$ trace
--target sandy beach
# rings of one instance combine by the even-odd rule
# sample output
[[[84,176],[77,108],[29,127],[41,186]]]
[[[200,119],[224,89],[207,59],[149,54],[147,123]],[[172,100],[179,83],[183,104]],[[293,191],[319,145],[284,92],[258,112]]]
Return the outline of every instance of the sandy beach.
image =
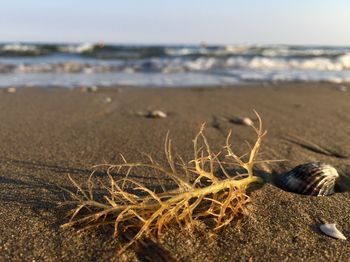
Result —
[[[161,245],[175,261],[350,261],[350,239],[350,91],[341,92],[336,84],[311,83],[307,84],[283,84],[201,88],[112,88],[83,93],[76,89],[72,90],[61,88],[19,88],[15,94],[0,93],[0,261],[147,261],[147,251],[133,246],[121,256],[115,255],[120,241],[113,239],[110,229],[95,229],[79,232],[75,228],[63,229],[59,227],[67,221],[67,208],[59,206],[68,196],[60,187],[73,189],[67,175],[82,183],[89,177],[92,165],[104,163],[115,163],[120,152],[130,161],[139,161],[141,152],[149,153],[160,161],[164,161],[164,139],[168,129],[176,150],[187,160],[193,155],[192,140],[202,123],[206,122],[205,133],[214,149],[220,149],[230,129],[233,133],[232,142],[239,151],[246,146],[244,140],[253,141],[255,135],[249,127],[231,123],[224,120],[237,115],[255,119],[254,109],[261,115],[264,129],[269,131],[262,144],[263,158],[268,159],[283,159],[287,161],[272,163],[263,171],[269,173],[264,184],[250,192],[251,200],[250,215],[224,228],[213,238],[208,238],[208,231],[204,228],[195,231],[192,237],[172,228],[162,236]],[[334,195],[325,197],[314,197],[295,194],[284,191],[273,184],[274,178],[301,163],[320,161],[334,166],[341,176],[337,183],[337,191]],[[349,240],[336,240],[322,234],[318,228],[322,221],[336,224]],[[146,112],[150,110],[161,110],[169,114],[165,119],[152,119],[139,116],[139,112]],[[158,182],[149,179],[150,184]]]

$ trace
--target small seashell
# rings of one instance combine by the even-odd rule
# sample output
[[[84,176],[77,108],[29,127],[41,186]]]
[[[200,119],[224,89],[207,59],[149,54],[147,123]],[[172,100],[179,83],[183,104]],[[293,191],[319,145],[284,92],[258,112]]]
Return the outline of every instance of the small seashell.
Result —
[[[80,91],[84,93],[89,92],[96,92],[98,91],[98,87],[96,86],[82,86],[80,89]]]
[[[337,239],[346,240],[347,238],[337,229],[335,224],[323,224],[319,227],[322,232],[327,235]]]
[[[253,121],[250,118],[246,117],[241,117],[237,116],[232,118],[231,119],[230,117],[229,122],[240,125],[244,125],[249,126],[253,125]]]
[[[348,88],[346,87],[348,86],[341,85],[339,86],[338,87],[338,91],[342,92],[346,92]]]
[[[164,112],[159,110],[153,110],[155,111],[150,111],[146,113],[148,114],[144,115],[149,118],[166,118],[167,116],[168,115]]]
[[[111,103],[112,102],[112,98],[108,96],[104,98],[103,102],[107,104],[107,103]]]
[[[333,194],[334,190],[335,182],[339,175],[336,169],[329,165],[323,163],[317,162],[312,162],[297,166],[289,172],[282,174],[279,180],[279,184],[287,191],[296,193],[300,194],[318,196],[325,196]]]
[[[16,93],[16,91],[17,91],[15,87],[9,87],[5,89],[5,92],[8,93]]]

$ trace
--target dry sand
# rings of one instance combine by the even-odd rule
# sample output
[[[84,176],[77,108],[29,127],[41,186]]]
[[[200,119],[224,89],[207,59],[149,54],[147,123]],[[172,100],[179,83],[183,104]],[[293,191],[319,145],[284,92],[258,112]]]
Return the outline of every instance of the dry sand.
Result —
[[[254,137],[249,127],[236,125],[223,121],[222,117],[241,116],[254,117],[253,109],[258,111],[268,132],[262,147],[265,158],[290,160],[270,165],[270,172],[276,174],[284,172],[299,164],[314,161],[323,161],[336,167],[341,175],[338,193],[328,197],[309,197],[286,192],[273,185],[269,180],[261,187],[252,192],[251,215],[242,219],[239,224],[233,223],[219,232],[215,238],[209,240],[206,229],[197,230],[193,238],[174,229],[166,233],[162,239],[162,244],[175,260],[186,261],[350,261],[350,240],[336,240],[321,234],[317,227],[321,221],[335,222],[345,235],[350,239],[350,192],[349,188],[350,166],[350,92],[340,92],[336,85],[316,84],[286,84],[274,86],[252,86],[224,88],[160,89],[137,89],[129,88],[102,90],[94,93],[82,93],[77,90],[20,88],[15,94],[0,93],[0,261],[116,261],[120,260],[145,261],[146,251],[142,249],[135,253],[133,247],[121,257],[116,256],[117,241],[112,238],[110,229],[103,229],[78,232],[74,229],[61,229],[60,225],[68,220],[64,216],[67,209],[57,206],[66,196],[58,186],[73,189],[66,175],[70,174],[79,181],[85,181],[90,173],[92,165],[105,162],[114,163],[120,151],[130,160],[140,160],[139,152],[148,152],[164,161],[163,142],[166,133],[169,129],[177,149],[186,159],[192,156],[192,140],[202,122],[207,122],[206,134],[210,142],[218,148],[224,144],[225,136],[230,128],[233,132],[233,141],[237,148],[243,148],[245,138],[251,141]],[[149,119],[138,116],[135,112],[159,109],[169,113],[166,119]]]

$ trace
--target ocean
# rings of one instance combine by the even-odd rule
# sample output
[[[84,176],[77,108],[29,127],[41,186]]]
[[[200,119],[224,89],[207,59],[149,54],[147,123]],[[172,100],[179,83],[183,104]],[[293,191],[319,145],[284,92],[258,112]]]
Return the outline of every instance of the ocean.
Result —
[[[350,47],[271,45],[151,45],[111,45],[86,43],[82,44],[69,44],[4,43],[0,45],[0,87],[17,86],[61,86],[70,88],[84,86],[110,86],[121,85],[146,87],[203,86],[260,83],[293,82],[322,82],[343,83],[350,82]]]

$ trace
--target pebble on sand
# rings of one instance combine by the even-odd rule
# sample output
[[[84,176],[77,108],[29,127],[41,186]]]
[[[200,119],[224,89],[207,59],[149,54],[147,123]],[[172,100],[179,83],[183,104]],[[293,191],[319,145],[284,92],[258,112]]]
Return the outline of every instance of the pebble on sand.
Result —
[[[167,116],[168,115],[164,112],[159,110],[153,110],[155,111],[151,111],[147,112],[146,117],[151,118],[166,118]]]
[[[341,85],[339,86],[338,87],[338,91],[342,92],[346,92],[348,90],[347,86]]]
[[[5,89],[5,92],[8,93],[16,93],[17,89],[14,87],[9,87]]]
[[[250,118],[246,117],[242,117],[236,116],[231,118],[230,117],[229,122],[240,125],[244,125],[249,126],[253,125],[253,122]]]
[[[143,111],[136,112],[137,115],[142,116],[148,118],[166,118],[168,116],[167,113],[164,112],[160,110],[152,110],[154,111],[141,112]]]
[[[111,103],[112,102],[112,98],[108,96],[104,98],[103,101],[103,102],[107,104],[107,103]]]
[[[80,89],[80,90],[82,93],[91,92],[96,92],[98,91],[98,87],[96,86],[82,86]]]

